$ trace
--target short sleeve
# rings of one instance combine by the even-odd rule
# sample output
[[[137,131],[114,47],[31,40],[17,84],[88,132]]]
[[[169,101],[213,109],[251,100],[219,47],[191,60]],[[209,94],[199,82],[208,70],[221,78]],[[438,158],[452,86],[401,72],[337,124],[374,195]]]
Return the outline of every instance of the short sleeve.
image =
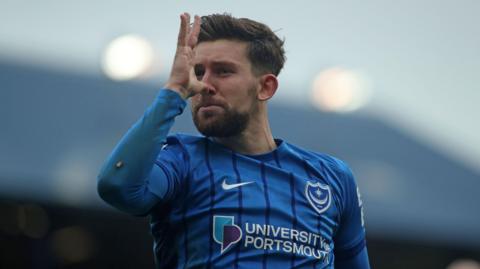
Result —
[[[335,242],[335,255],[336,259],[341,260],[349,259],[356,256],[358,254],[364,249],[366,244],[365,239],[365,233],[363,207],[363,203],[361,199],[360,191],[356,183],[352,173],[348,166],[343,163],[341,163],[343,174],[343,181],[345,185],[343,196],[343,205],[340,222],[340,226],[334,238]]]

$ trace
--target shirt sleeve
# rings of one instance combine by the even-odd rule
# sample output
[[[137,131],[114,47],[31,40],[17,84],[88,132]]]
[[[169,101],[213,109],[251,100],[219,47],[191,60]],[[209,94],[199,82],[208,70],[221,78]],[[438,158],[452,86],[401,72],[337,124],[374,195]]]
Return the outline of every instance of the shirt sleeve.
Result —
[[[349,268],[360,269],[369,268],[368,256],[366,247],[363,211],[363,203],[361,199],[359,188],[358,188],[352,173],[348,166],[342,162],[341,167],[344,172],[343,174],[345,186],[343,190],[343,206],[341,215],[340,226],[334,239],[335,241],[335,252],[336,268]],[[339,265],[345,265],[343,267]]]
[[[335,264],[335,268],[338,269],[370,269],[369,261],[368,256],[368,252],[366,247],[364,247],[358,254],[353,257],[350,258],[345,260],[337,260]]]
[[[183,173],[184,166],[180,160],[183,156],[178,154],[179,147],[164,147],[167,135],[173,125],[175,117],[182,113],[186,103],[176,92],[164,89],[159,92],[153,104],[145,112],[143,116],[127,132],[117,145],[104,164],[98,176],[97,190],[101,198],[111,205],[123,211],[136,215],[145,215],[156,204],[162,199],[167,197],[171,192],[170,188],[177,182],[177,178]]]

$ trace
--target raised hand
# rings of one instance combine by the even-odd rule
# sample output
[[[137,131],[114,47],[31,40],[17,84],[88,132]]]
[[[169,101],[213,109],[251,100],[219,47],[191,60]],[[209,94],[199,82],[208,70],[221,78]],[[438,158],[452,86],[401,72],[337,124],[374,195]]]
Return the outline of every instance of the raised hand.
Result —
[[[194,49],[197,44],[201,21],[199,16],[195,16],[193,26],[190,26],[190,16],[187,12],[180,15],[181,21],[176,52],[169,79],[165,87],[166,88],[176,91],[185,99],[186,99],[200,92],[204,86],[204,85],[201,81],[197,80],[194,70],[193,62],[195,54]]]

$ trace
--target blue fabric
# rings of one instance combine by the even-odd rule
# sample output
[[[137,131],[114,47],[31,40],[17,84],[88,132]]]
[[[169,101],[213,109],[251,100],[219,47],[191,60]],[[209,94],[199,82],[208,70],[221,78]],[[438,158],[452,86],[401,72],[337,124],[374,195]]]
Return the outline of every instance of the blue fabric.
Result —
[[[348,259],[342,260],[337,260],[337,264],[336,262],[335,267],[337,269],[342,269],[359,268],[363,269],[364,268],[370,268],[368,256],[368,252],[366,247],[364,247],[360,250],[361,251],[354,256],[353,256]]]
[[[156,262],[158,268],[332,268],[369,268],[365,244],[365,232],[362,221],[361,203],[353,176],[345,163],[333,157],[305,150],[276,138],[277,148],[269,153],[253,156],[236,153],[206,137],[177,134],[166,137],[176,115],[182,113],[185,103],[180,96],[169,90],[162,90],[142,119],[133,126],[120,142],[105,164],[99,176],[98,188],[101,197],[116,208],[137,215],[150,215]]]

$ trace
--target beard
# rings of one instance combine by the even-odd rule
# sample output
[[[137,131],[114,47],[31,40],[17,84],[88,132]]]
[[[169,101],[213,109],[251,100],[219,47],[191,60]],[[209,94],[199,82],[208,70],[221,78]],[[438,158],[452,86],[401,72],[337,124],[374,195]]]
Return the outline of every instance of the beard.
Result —
[[[210,137],[230,137],[235,136],[241,133],[246,129],[248,124],[250,120],[250,113],[246,112],[242,112],[236,111],[230,108],[223,107],[224,111],[222,115],[216,115],[217,119],[213,120],[207,119],[202,120],[198,112],[198,108],[192,111],[193,120],[196,127],[199,132],[205,136]],[[208,118],[210,116],[206,115],[204,117]]]
[[[255,104],[256,98],[256,90],[253,84],[247,91],[252,105],[249,110],[242,112],[226,105],[222,105],[223,113],[219,115],[213,115],[203,114],[203,119],[199,112],[200,106],[192,107],[192,115],[193,121],[198,131],[205,136],[210,137],[222,137],[222,138],[235,136],[241,134],[247,127],[253,114],[258,112]],[[209,119],[212,117],[216,117],[216,119]]]

